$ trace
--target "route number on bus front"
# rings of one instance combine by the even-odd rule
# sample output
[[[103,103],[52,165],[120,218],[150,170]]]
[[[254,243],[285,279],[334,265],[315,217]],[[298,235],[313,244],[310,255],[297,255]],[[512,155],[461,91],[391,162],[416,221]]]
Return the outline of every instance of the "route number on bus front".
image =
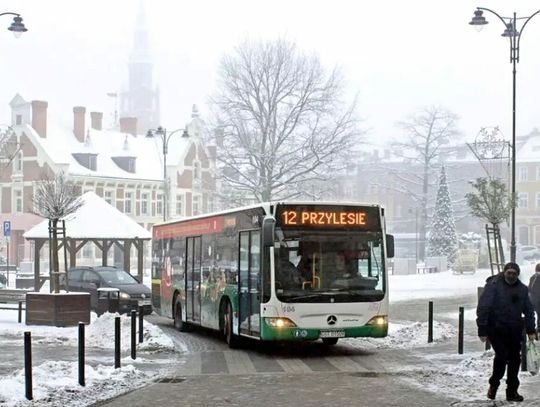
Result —
[[[300,211],[288,210],[282,213],[284,225],[309,225],[332,226],[366,226],[366,212],[346,212],[324,211],[310,211],[304,210]]]

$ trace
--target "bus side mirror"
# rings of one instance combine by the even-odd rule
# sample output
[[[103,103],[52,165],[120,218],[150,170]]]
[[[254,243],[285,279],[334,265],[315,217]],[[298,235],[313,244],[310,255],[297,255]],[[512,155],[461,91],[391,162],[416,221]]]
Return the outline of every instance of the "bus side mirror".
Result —
[[[387,258],[393,258],[394,256],[394,236],[389,234],[386,234],[386,244]]]
[[[263,243],[263,247],[270,247],[274,245],[274,237],[275,219],[272,217],[265,217],[263,221],[262,230]]]

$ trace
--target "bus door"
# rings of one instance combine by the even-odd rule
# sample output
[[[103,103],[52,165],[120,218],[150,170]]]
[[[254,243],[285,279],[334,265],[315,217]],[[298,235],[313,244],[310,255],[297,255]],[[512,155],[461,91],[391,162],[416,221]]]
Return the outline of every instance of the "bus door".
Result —
[[[197,237],[191,237],[187,238],[186,265],[186,317],[188,321],[200,323],[201,307],[200,295],[201,273],[201,236]]]
[[[240,252],[239,259],[240,263],[239,270],[239,284],[238,297],[240,312],[240,332],[252,336],[258,336],[260,331],[260,279],[261,257],[261,238],[260,231],[250,231],[240,232]]]

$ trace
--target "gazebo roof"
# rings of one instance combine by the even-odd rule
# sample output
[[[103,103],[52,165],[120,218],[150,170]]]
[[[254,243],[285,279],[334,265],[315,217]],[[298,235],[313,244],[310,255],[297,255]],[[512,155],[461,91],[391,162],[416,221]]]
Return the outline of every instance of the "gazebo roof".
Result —
[[[125,240],[130,239],[151,240],[151,233],[142,227],[132,219],[108,203],[93,192],[86,192],[81,198],[84,203],[75,213],[70,215],[65,219],[66,227],[66,237],[79,240],[86,239],[90,239]],[[49,239],[48,222],[47,218],[22,235],[28,240],[45,239]]]

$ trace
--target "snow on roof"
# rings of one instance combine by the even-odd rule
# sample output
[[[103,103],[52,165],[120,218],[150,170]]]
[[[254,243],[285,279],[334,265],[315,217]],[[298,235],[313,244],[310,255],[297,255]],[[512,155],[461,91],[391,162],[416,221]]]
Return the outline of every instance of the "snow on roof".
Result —
[[[163,172],[162,139],[158,136],[151,138],[141,135],[135,136],[114,130],[101,130],[89,129],[85,135],[85,143],[78,142],[70,127],[58,125],[58,121],[50,120],[47,124],[47,137],[41,138],[30,125],[24,125],[24,130],[34,142],[42,148],[55,164],[68,164],[67,174],[71,176],[79,176],[117,178],[145,180],[162,180]],[[170,165],[177,165],[188,151],[193,139],[189,137],[181,137],[181,134],[175,134],[169,139],[167,160]],[[72,153],[88,153],[91,149],[91,154],[97,154],[97,167],[95,171],[88,169],[77,162]],[[136,171],[132,173],[125,171],[114,162],[111,157],[126,156],[136,157]],[[124,149],[127,145],[129,150]]]
[[[516,153],[516,162],[538,162],[540,158],[540,136],[537,132],[528,138],[521,147],[519,147]]]
[[[151,234],[132,219],[108,203],[93,192],[87,192],[80,197],[84,202],[83,206],[73,214],[66,217],[66,237],[76,239],[132,239],[136,238],[141,239],[151,239]],[[48,238],[48,220],[44,220],[25,233],[24,234],[25,239],[31,239]]]

